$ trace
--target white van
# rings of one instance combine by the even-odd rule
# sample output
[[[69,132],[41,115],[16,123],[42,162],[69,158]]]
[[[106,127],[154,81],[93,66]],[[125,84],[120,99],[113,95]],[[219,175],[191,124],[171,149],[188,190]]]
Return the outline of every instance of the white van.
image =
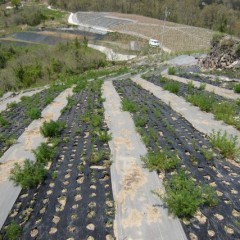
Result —
[[[149,42],[150,47],[151,46],[158,47],[160,46],[160,42],[158,40],[154,39],[150,39]]]

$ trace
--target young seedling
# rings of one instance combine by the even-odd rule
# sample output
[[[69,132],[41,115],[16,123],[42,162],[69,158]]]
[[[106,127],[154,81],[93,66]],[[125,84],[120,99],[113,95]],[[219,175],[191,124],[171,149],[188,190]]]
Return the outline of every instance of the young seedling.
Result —
[[[6,231],[6,235],[7,239],[12,240],[16,240],[20,238],[22,231],[21,226],[15,222],[13,221],[7,226]]]

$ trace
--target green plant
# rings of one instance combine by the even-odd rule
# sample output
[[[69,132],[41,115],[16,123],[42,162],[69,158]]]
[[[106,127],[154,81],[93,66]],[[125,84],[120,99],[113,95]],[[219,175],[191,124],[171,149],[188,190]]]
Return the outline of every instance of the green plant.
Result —
[[[90,157],[91,162],[96,163],[104,159],[104,157],[105,159],[107,154],[105,150],[101,150],[99,151],[93,151]]]
[[[51,120],[50,122],[44,122],[40,129],[41,133],[44,137],[49,137],[51,138],[60,136],[61,131],[62,131],[65,126],[65,124],[64,123],[59,121],[55,121]]]
[[[240,83],[236,84],[235,83],[234,89],[235,94],[236,93],[240,93]]]
[[[73,92],[79,92],[87,87],[87,80],[85,79],[79,79],[79,81],[78,81],[76,86],[73,90]]]
[[[188,81],[187,84],[187,89],[188,93],[192,93],[192,92],[195,87],[193,83],[193,81]]]
[[[151,170],[157,170],[168,171],[168,170],[176,168],[176,167],[180,162],[180,161],[177,155],[173,153],[166,150],[162,150],[161,152],[150,152],[143,156],[141,158],[147,168]]]
[[[135,104],[136,103],[127,98],[124,98],[122,101],[122,110],[124,111],[128,111],[132,113],[137,112],[138,110],[138,106]]]
[[[102,142],[107,142],[111,140],[112,139],[112,135],[110,134],[105,130],[97,130],[96,132],[95,130],[95,135],[98,136],[99,140],[104,141]]]
[[[46,173],[46,171],[43,164],[39,162],[33,162],[28,159],[27,158],[24,162],[23,166],[19,165],[21,164],[16,163],[10,173],[10,180],[14,182],[16,185],[20,185],[23,188],[30,188],[35,186],[41,182],[42,182],[43,179]]]
[[[238,147],[238,140],[237,136],[228,136],[226,131],[223,133],[220,131],[217,132],[213,130],[209,137],[211,144],[215,147],[220,150],[220,151],[224,156],[228,158],[235,159],[239,158],[240,154],[240,147]]]
[[[50,95],[46,95],[44,99],[45,106],[46,105],[47,105],[51,103],[54,99],[53,96]]]
[[[20,226],[20,225],[13,221],[7,226],[6,231],[6,235],[7,239],[11,240],[15,240],[19,238],[20,238],[22,230]]]
[[[47,144],[45,143],[41,143],[41,145],[35,150],[33,150],[34,156],[35,154],[36,161],[41,163],[45,165],[47,162],[52,161],[55,155],[55,148],[51,147]]]
[[[33,120],[36,119],[40,118],[41,117],[41,113],[40,109],[35,107],[33,107],[29,108],[26,112],[26,115]]]
[[[16,143],[16,139],[15,135],[11,135],[11,136],[6,137],[4,141],[4,143],[7,144],[5,145],[9,147],[10,146]]]
[[[13,102],[7,103],[7,108],[11,109],[12,108],[16,107],[17,105],[17,104],[14,100]]]
[[[134,118],[134,122],[136,127],[144,127],[147,123],[148,120],[146,116],[145,115],[143,116],[137,115],[139,116],[135,116]]]
[[[218,33],[214,34],[211,40],[211,42],[210,42],[212,47],[214,47],[219,44],[219,43],[224,36],[224,34],[222,33]]]
[[[58,174],[58,172],[57,171],[53,171],[51,175],[52,178],[55,179],[57,178]]]
[[[172,66],[168,68],[168,74],[171,75],[175,75],[176,74],[176,70],[175,67]]]
[[[214,154],[213,150],[211,148],[209,149],[205,148],[201,148],[200,150],[201,152],[204,156],[207,161],[213,160]]]
[[[166,82],[163,88],[165,89],[163,90],[167,90],[173,93],[177,94],[179,92],[180,88],[180,84],[178,82],[174,81],[169,81],[167,82]]]
[[[239,98],[235,101],[237,106],[240,106],[240,98]]]
[[[197,93],[195,94],[189,95],[186,97],[187,101],[191,102],[193,105],[197,106],[202,110],[208,112],[210,112],[212,108],[212,106],[215,101],[214,95],[212,94],[201,93]]]
[[[206,83],[200,83],[199,90],[205,90],[206,86]]]
[[[91,121],[92,125],[95,127],[100,126],[100,125],[102,121],[102,117],[100,115],[94,114],[93,116],[92,114]]]
[[[9,121],[3,116],[2,115],[0,112],[0,126],[5,126],[9,124]]]
[[[166,191],[165,194],[159,196],[168,206],[170,212],[177,216],[181,218],[185,217],[187,218],[193,216],[196,211],[201,204],[206,204],[212,206],[217,203],[217,197],[216,193],[212,187],[198,184],[192,179],[190,175],[186,173],[182,168],[178,172],[172,175],[164,181],[164,186]]]

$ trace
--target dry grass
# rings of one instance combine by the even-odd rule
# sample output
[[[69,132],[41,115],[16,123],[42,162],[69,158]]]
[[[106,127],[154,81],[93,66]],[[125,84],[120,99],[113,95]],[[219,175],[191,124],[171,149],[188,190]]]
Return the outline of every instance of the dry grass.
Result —
[[[210,41],[212,37],[213,33],[212,31],[202,28],[195,27],[173,23],[171,22],[166,22],[164,34],[164,43],[163,45],[173,51],[194,51],[206,49],[209,49],[210,45]],[[131,33],[136,35],[138,34],[143,37],[149,38],[153,38],[157,39],[161,41],[163,30],[163,21],[147,17],[129,14],[113,13],[110,15],[117,17],[130,19],[136,21],[135,23],[116,25],[111,28],[112,30],[125,32],[130,34]]]

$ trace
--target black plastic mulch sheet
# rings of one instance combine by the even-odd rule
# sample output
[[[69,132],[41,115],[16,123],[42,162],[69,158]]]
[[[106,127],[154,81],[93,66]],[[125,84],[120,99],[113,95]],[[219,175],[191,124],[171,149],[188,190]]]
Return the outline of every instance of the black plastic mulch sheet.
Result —
[[[158,133],[158,139],[150,139],[148,149],[153,149],[166,148],[169,150],[177,152],[181,160],[181,166],[187,169],[199,183],[212,186],[217,192],[219,200],[218,204],[214,207],[209,207],[202,205],[199,210],[199,213],[187,221],[182,220],[182,225],[189,239],[197,239],[202,240],[209,239],[220,240],[240,239],[240,175],[239,177],[240,170],[239,165],[225,159],[219,154],[208,162],[200,150],[204,147],[208,149],[212,147],[205,136],[199,132],[185,119],[175,112],[170,107],[141,87],[129,80],[125,81],[114,81],[114,85],[121,97],[126,97],[136,103],[139,107],[139,112],[133,113],[133,117],[148,115],[148,120],[146,126],[142,128],[149,136],[152,128]]]
[[[84,90],[79,93],[74,95],[75,104],[59,118],[67,124],[61,137],[61,141],[57,148],[57,153],[53,162],[43,183],[34,189],[26,190],[22,190],[2,230],[3,239],[8,239],[4,235],[6,226],[13,220],[22,225],[22,234],[21,239],[39,239],[46,240],[67,239],[72,240],[87,239],[91,240],[96,239],[114,239],[113,234],[114,206],[111,184],[109,164],[110,151],[108,144],[104,143],[92,136],[93,126],[82,121],[80,117],[90,105],[91,112],[101,108],[103,105],[97,102],[97,98],[100,93]],[[106,150],[107,154],[96,163],[90,161],[93,150],[97,152]],[[99,128],[107,130],[107,127],[103,122]]]
[[[9,123],[5,125],[0,125],[0,153],[3,154],[10,146],[12,143],[7,139],[15,138],[13,139],[18,139],[25,130],[25,129],[32,121],[32,120],[27,114],[27,108],[32,104],[34,108],[36,108],[40,111],[41,111],[45,108],[47,104],[45,101],[45,97],[49,96],[48,95],[48,89],[44,90],[39,93],[37,93],[30,97],[27,98],[32,99],[32,101],[30,101],[28,105],[21,102],[17,103],[14,107],[7,109],[4,111],[0,113],[0,115]],[[51,97],[54,99],[59,93],[60,95],[60,91],[51,91]]]

